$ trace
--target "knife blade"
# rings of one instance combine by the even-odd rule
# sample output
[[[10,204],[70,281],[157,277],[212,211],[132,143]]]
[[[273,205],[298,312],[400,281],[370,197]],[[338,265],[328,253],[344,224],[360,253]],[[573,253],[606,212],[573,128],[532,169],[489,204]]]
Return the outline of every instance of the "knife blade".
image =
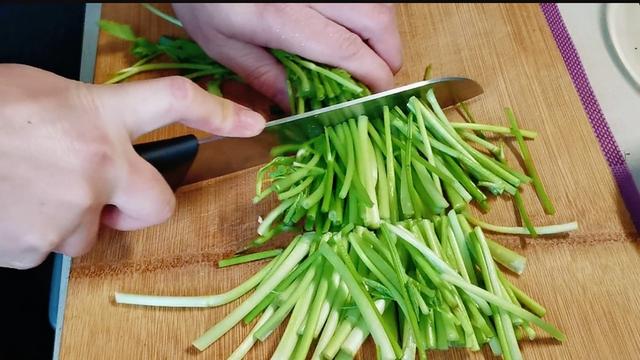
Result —
[[[233,173],[266,163],[271,160],[270,152],[273,147],[284,142],[303,141],[323,133],[324,126],[333,126],[361,115],[380,117],[383,106],[405,106],[412,96],[423,98],[429,89],[433,89],[438,102],[443,109],[482,94],[483,90],[478,83],[470,79],[459,77],[445,77],[414,83],[335,105],[267,122],[263,132],[257,136],[249,138],[228,138],[213,136],[198,139],[191,134],[177,138],[142,144],[134,146],[137,152],[158,169],[173,188]]]

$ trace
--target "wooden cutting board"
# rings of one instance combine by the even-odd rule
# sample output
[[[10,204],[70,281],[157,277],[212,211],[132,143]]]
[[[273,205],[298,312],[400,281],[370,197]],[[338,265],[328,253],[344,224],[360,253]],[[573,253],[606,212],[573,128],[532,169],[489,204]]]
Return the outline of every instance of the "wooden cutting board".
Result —
[[[548,308],[547,319],[566,332],[568,340],[560,345],[543,334],[535,341],[522,343],[525,359],[633,359],[640,351],[640,286],[636,274],[640,267],[640,255],[635,231],[587,119],[558,50],[538,5],[532,4],[402,4],[397,13],[404,49],[404,67],[396,78],[397,86],[421,79],[426,64],[433,64],[434,76],[459,75],[476,79],[486,92],[470,105],[481,122],[506,124],[502,107],[512,105],[524,128],[538,130],[540,137],[529,144],[558,213],[553,217],[544,215],[530,187],[523,193],[534,223],[541,225],[578,220],[581,228],[570,236],[548,237],[533,240],[502,236],[494,237],[528,257],[526,273],[513,281]],[[190,347],[191,342],[230,311],[240,301],[215,309],[157,309],[116,305],[112,297],[115,291],[155,294],[196,295],[223,292],[251,275],[263,264],[259,263],[217,270],[216,261],[227,256],[255,235],[257,215],[264,215],[273,204],[252,205],[255,169],[185,187],[178,191],[176,212],[167,223],[141,231],[125,233],[104,230],[92,252],[72,262],[61,347],[61,359],[221,359],[230,354],[250,329],[240,325],[202,354]],[[154,39],[163,34],[184,35],[181,31],[154,16],[136,4],[104,4],[102,18],[133,24],[135,32]],[[132,61],[125,42],[100,34],[95,81],[99,83]],[[513,205],[498,199],[485,219],[496,224],[518,224]],[[254,348],[247,358],[265,359],[274,351],[279,332]],[[431,352],[432,358],[474,358],[483,356],[465,351]],[[150,134],[144,139],[161,138],[186,132],[186,127],[172,126]],[[369,341],[358,357],[372,360],[374,349]]]

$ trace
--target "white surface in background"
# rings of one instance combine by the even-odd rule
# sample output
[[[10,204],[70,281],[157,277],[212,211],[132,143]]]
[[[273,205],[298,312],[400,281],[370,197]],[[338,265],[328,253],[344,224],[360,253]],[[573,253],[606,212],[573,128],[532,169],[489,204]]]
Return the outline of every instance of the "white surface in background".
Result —
[[[596,97],[618,144],[625,157],[634,178],[637,187],[640,188],[640,89],[623,65],[610,39],[606,17],[606,4],[558,4],[559,8],[570,35],[578,52]],[[635,23],[640,23],[639,17]]]
[[[607,4],[606,9],[606,17],[607,29],[617,54],[631,77],[635,80],[636,85],[640,86],[640,3],[625,3],[623,4]]]

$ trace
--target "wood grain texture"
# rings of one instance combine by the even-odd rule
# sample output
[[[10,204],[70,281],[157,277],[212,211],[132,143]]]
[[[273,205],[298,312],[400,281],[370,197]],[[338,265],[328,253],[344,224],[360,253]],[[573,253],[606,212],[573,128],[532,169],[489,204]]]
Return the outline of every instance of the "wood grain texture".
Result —
[[[539,138],[528,144],[558,213],[553,217],[544,214],[531,187],[523,193],[533,222],[540,225],[578,220],[581,228],[570,236],[548,237],[534,240],[503,236],[492,237],[528,256],[528,266],[524,274],[513,281],[548,308],[547,319],[566,332],[568,340],[561,345],[544,335],[521,346],[526,359],[634,359],[640,350],[640,287],[634,273],[640,268],[640,255],[636,234],[541,11],[535,4],[402,4],[397,13],[404,46],[404,67],[396,76],[397,86],[421,79],[426,64],[433,63],[434,75],[461,75],[477,80],[486,92],[470,105],[480,122],[507,124],[502,107],[512,106],[523,127],[539,131]],[[73,260],[62,337],[61,359],[177,359],[186,358],[219,359],[229,355],[250,329],[240,325],[202,354],[190,347],[191,342],[224,316],[242,300],[216,309],[153,309],[114,305],[114,291],[156,294],[198,295],[225,291],[257,271],[261,263],[217,270],[216,264],[254,236],[257,216],[265,214],[272,204],[251,205],[256,168],[178,190],[176,213],[167,223],[141,231],[125,233],[103,230],[95,248],[88,255]],[[131,23],[137,33],[154,38],[162,34],[183,34],[135,4],[104,4],[102,18]],[[110,74],[131,62],[126,43],[101,34],[96,71],[96,83],[106,80]],[[517,217],[512,204],[497,198],[485,220],[499,224],[517,224]],[[275,348],[278,333],[253,349],[247,358],[266,359]],[[483,352],[452,351],[430,353],[431,358],[482,358]],[[170,126],[145,137],[160,138],[190,131],[184,127]],[[358,356],[363,359],[374,359],[374,348],[369,341]],[[510,155],[510,164],[518,160]]]

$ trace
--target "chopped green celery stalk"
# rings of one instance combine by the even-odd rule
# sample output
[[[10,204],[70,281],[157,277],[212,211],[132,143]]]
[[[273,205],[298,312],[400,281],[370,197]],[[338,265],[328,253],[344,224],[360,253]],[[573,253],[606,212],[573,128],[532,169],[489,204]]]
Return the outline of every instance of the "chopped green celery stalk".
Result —
[[[291,71],[300,82],[301,86],[299,90],[298,96],[308,96],[311,92],[311,86],[309,80],[304,71],[300,68],[296,62],[290,60],[287,56],[283,56],[282,52],[273,49],[272,54],[283,64],[286,69]]]
[[[408,170],[407,166],[402,165],[400,181],[400,194],[399,199],[403,216],[406,218],[413,218],[415,212],[409,190],[408,178],[407,174]]]
[[[458,289],[455,293],[455,298],[458,304],[452,311],[455,316],[458,320],[462,329],[465,347],[466,347],[473,351],[478,351],[480,347],[479,343],[475,335],[471,321],[460,294],[462,291]]]
[[[512,353],[507,339],[506,326],[510,326],[511,324],[510,318],[505,317],[504,311],[493,304],[491,306],[493,315],[492,318],[495,328],[496,335],[500,349],[499,351],[504,359],[512,359]],[[501,300],[506,301],[499,292],[496,294],[493,282],[489,273],[489,267],[485,258],[482,247],[476,235],[475,231],[471,231],[470,236],[473,249],[476,257],[476,261],[480,269],[480,272],[483,278],[484,285],[487,291],[499,297]],[[508,301],[509,304],[513,305]]]
[[[442,156],[443,161],[446,168],[447,168],[454,178],[458,180],[462,185],[477,202],[481,203],[486,202],[487,198],[485,194],[478,188],[464,171],[458,164],[454,159],[448,156]]]
[[[249,262],[256,261],[269,258],[274,257],[282,253],[284,251],[281,249],[274,249],[261,252],[255,253],[239,256],[235,256],[230,258],[224,259],[219,261],[218,265],[220,268],[234,265],[243,264]]]
[[[452,207],[456,211],[460,211],[466,208],[467,203],[453,187],[448,183],[444,183],[445,192]]]
[[[278,156],[273,159],[268,163],[262,167],[258,170],[256,178],[257,178],[256,183],[256,194],[259,196],[262,191],[262,185],[264,176],[269,169],[275,165],[279,165],[284,164],[289,165],[293,163],[294,159],[290,156],[284,157]]]
[[[412,151],[412,160],[420,163],[425,167],[431,172],[437,174],[443,182],[447,183],[455,189],[458,194],[466,201],[464,202],[471,201],[472,197],[457,179],[447,170],[445,166],[438,166],[441,164],[434,166],[419,156],[416,151]]]
[[[287,91],[287,95],[289,100],[289,106],[291,111],[295,113],[295,96],[292,84],[292,82],[289,77],[289,73],[286,80]]]
[[[517,188],[512,185],[504,180],[500,177],[476,162],[475,163],[470,161],[466,158],[463,157],[459,159],[465,166],[474,176],[480,180],[496,183],[502,185],[507,192],[511,194],[516,194]]]
[[[346,284],[354,301],[357,305],[362,317],[366,319],[367,326],[370,330],[373,339],[380,348],[381,355],[383,359],[391,359],[401,356],[401,351],[397,343],[391,341],[388,336],[385,329],[380,315],[375,308],[372,300],[362,287],[362,282],[352,265],[344,262],[337,255],[326,243],[321,243],[319,249],[320,253],[331,263],[336,271],[340,273],[341,277]]]
[[[521,305],[518,301],[510,287],[508,287],[505,280],[506,280],[500,269],[496,265],[496,271],[499,280],[502,293],[515,305],[521,307]],[[511,315],[512,323],[514,327],[522,325],[526,322],[514,315]]]
[[[385,145],[380,135],[375,128],[372,122],[370,121],[367,126],[368,126],[368,133],[371,139],[377,150],[380,150],[384,156],[387,156],[387,153]]]
[[[276,262],[272,261],[251,277],[236,287],[226,292],[220,294],[200,296],[157,296],[115,292],[115,302],[119,304],[164,307],[214,307],[226,304],[240,297],[258,285],[262,281]]]
[[[349,123],[354,139],[354,148],[358,150],[355,155],[357,160],[357,167],[359,179],[363,182],[366,192],[374,204],[369,207],[365,207],[365,217],[364,222],[367,227],[372,228],[378,228],[380,223],[380,218],[375,187],[378,177],[375,155],[371,142],[368,135],[368,118],[365,116],[359,116],[356,123],[355,119],[350,119]]]
[[[325,193],[325,184],[330,181],[329,177],[333,175],[333,166],[329,165],[328,168],[332,171],[327,171],[321,182],[318,185],[313,192],[304,199],[301,205],[306,209],[310,209],[312,206],[316,206],[320,207],[319,204],[323,197]]]
[[[441,275],[448,274],[453,277],[456,277],[465,281],[461,276],[424,244],[417,240],[413,234],[405,229],[385,222],[382,227],[388,227],[389,230],[420,252],[437,271],[441,273]],[[490,313],[490,309],[486,301],[476,296],[472,296],[473,300],[482,309],[484,313]]]
[[[490,239],[486,238],[487,243],[493,257],[496,261],[504,266],[508,269],[520,275],[523,273],[526,265],[526,257],[523,256],[502,245],[499,243]]]
[[[513,202],[515,203],[523,223],[531,235],[531,237],[537,237],[538,235],[535,228],[531,222],[531,219],[529,219],[529,214],[527,214],[527,210],[522,199],[522,195],[520,195],[520,192],[516,192],[515,196],[513,198]]]
[[[332,306],[321,334],[316,345],[314,352],[311,358],[313,360],[322,360],[322,355],[326,347],[332,339],[335,332],[338,327],[340,320],[341,310],[348,297],[348,291],[345,283],[341,281],[340,286],[337,292],[337,296],[333,299]]]
[[[413,311],[413,307],[411,305],[411,299],[407,290],[406,286],[408,278],[396,247],[395,243],[392,243],[392,237],[387,228],[383,227],[381,236],[384,240],[391,255],[393,269],[396,275],[396,279],[400,281],[398,288],[399,288],[405,304],[407,304],[401,309],[403,309],[407,318],[408,318],[414,333],[420,333],[419,329],[417,312]],[[418,348],[421,352],[426,350],[426,345],[422,336],[416,338]]]
[[[389,190],[387,180],[387,175],[384,160],[380,150],[376,147],[375,154],[379,181],[377,181],[377,193],[379,213],[382,220],[390,220],[391,216],[390,213],[389,194]]]
[[[481,227],[482,229],[499,233],[519,235],[530,235],[529,231],[523,227],[514,227],[500,226],[487,223],[471,216],[467,214],[467,220],[473,224]],[[575,222],[554,225],[542,226],[536,226],[535,230],[538,235],[548,235],[569,232],[574,231],[578,229],[578,223],[574,221]]]
[[[489,151],[493,155],[500,160],[502,152],[501,148],[490,142],[480,137],[469,131],[460,131],[461,136],[465,139],[475,143]]]
[[[424,154],[426,154],[428,160],[433,166],[437,166],[436,165],[428,135],[423,117],[421,111],[415,111],[416,116],[422,142],[424,149]],[[438,176],[434,173],[432,175],[434,184],[439,193],[442,194],[442,187]],[[413,104],[414,109],[416,109],[418,105],[415,103],[420,101],[415,97],[412,97],[409,102]]]
[[[248,248],[259,246],[264,244],[270,240],[275,236],[280,234],[294,229],[295,227],[290,226],[282,224],[279,224],[273,227],[272,227],[263,235],[258,237],[251,242]]]
[[[317,272],[321,271],[320,266],[319,257],[313,263],[308,269],[295,289],[285,301],[284,303],[279,306],[273,316],[261,327],[255,332],[254,337],[263,342],[269,334],[282,323],[285,318],[297,303],[303,294],[310,288],[311,284],[315,277]]]
[[[146,3],[141,4],[148,10],[157,16],[163,19],[164,20],[169,22],[178,27],[183,27],[182,22],[176,18],[165,13],[154,6],[150,4]]]
[[[219,74],[219,70],[217,69],[208,69],[204,70],[200,70],[184,75],[185,78],[190,79],[194,79],[205,76]]]
[[[509,166],[503,155],[501,159],[502,160],[491,159],[490,157],[490,161],[494,163],[498,166],[502,168],[509,173],[519,179],[521,184],[527,184],[531,182],[532,181],[531,177],[530,177],[523,173],[514,169]],[[501,145],[500,149],[503,153],[505,151]]]
[[[246,315],[285,278],[290,271],[308,254],[311,244],[315,237],[315,234],[303,234],[299,241],[288,257],[282,262],[273,275],[264,282],[253,292],[251,296],[229,314],[221,321],[208,330],[194,341],[193,344],[198,350],[202,351],[218,339],[234,326]]]
[[[422,164],[416,161],[412,161],[412,164],[421,183],[436,207],[444,209],[450,205],[443,196],[427,170]],[[437,177],[437,175],[433,174],[434,175]]]
[[[346,140],[347,154],[346,171],[345,178],[343,182],[342,186],[339,192],[339,197],[343,199],[346,197],[348,192],[349,192],[351,183],[353,179],[356,169],[356,164],[354,144],[355,140],[354,138],[348,130],[348,125],[344,124],[338,125],[340,129],[343,133]]]
[[[444,144],[433,137],[429,136],[428,140],[433,150],[437,150],[450,156],[456,158],[465,157],[459,151],[454,149],[449,146]],[[408,132],[408,128],[405,124],[400,121],[395,121],[391,124],[406,135]],[[423,141],[421,136],[418,133],[413,142],[419,145]],[[424,153],[424,148],[421,146],[417,146],[418,150],[428,157],[428,154]]]
[[[355,225],[359,225],[362,223],[361,222],[358,215],[358,206],[359,204],[355,196],[349,196],[347,199],[346,212],[347,210],[347,223],[353,224]]]
[[[416,314],[418,313],[427,314],[429,310],[417,287],[410,283],[408,283],[407,286],[407,290],[410,296],[409,297],[410,300],[415,303],[416,306],[419,311],[414,310]]]
[[[328,280],[328,288],[326,296],[322,304],[320,311],[319,317],[314,330],[313,338],[316,339],[320,334],[323,328],[326,323],[332,307],[333,300],[337,295],[341,282],[338,272],[333,271],[327,266],[324,268],[329,268],[330,274]]]
[[[449,242],[449,246],[453,254],[453,260],[452,267],[454,263],[457,268],[458,272],[465,280],[471,282],[469,276],[469,272],[468,272],[462,255],[461,250],[458,245],[458,243],[454,233],[449,225],[447,231],[447,236],[444,238]]]
[[[505,108],[506,115],[509,120],[512,134],[516,137],[523,160],[528,174],[532,179],[532,183],[543,208],[546,214],[552,215],[555,214],[555,209],[547,193],[541,180],[532,157],[526,144],[523,138],[523,134],[519,127],[515,116],[511,108]]]
[[[328,216],[334,224],[339,225],[343,224],[344,200],[338,197],[337,194],[331,194],[334,198],[331,204],[332,208],[329,212]]]
[[[397,199],[396,192],[395,171],[389,171],[389,169],[394,169],[393,149],[392,142],[391,125],[388,105],[383,107],[383,118],[386,153],[386,160],[387,178],[389,191],[390,221],[395,222],[399,219],[398,214]]]
[[[296,235],[285,248],[282,254],[281,254],[273,260],[274,264],[269,271],[265,277],[260,283],[261,284],[269,278],[273,276],[283,262],[288,258],[291,253],[298,245],[302,237],[301,235]]]
[[[304,60],[298,57],[295,60],[298,64],[308,69],[319,73],[319,74],[329,78],[343,86],[345,90],[346,89],[355,94],[359,94],[364,91],[362,88],[353,82],[331,71],[319,66],[312,62]]]
[[[335,358],[333,359],[336,360],[352,360],[353,358],[353,357],[347,354],[341,350],[337,353]]]
[[[325,132],[325,136],[327,144],[328,153],[327,164],[326,179],[324,185],[324,192],[321,207],[322,212],[328,212],[330,208],[332,197],[333,199],[332,193],[334,181],[334,172],[335,162],[334,158],[329,147],[329,139]]]
[[[403,335],[403,354],[401,360],[415,360],[416,354],[416,345],[415,336],[411,330],[410,326],[408,321],[403,321],[403,329],[402,333]]]
[[[318,101],[318,102],[324,100],[325,96],[325,91],[322,83],[321,82],[317,72],[311,72],[311,76],[313,84],[314,95],[314,99]]]
[[[509,127],[505,127],[501,126],[484,124],[470,123],[451,122],[452,127],[455,129],[464,129],[473,130],[486,131],[500,134],[505,135],[513,135]],[[520,130],[524,138],[532,139],[536,138],[538,134],[536,132],[527,130]]]
[[[478,184],[479,187],[484,187],[488,189],[492,194],[497,195],[501,195],[504,191],[505,190],[504,186],[501,185],[503,184],[498,184],[490,182],[483,181],[479,181]]]
[[[415,217],[420,218],[426,217],[427,215],[423,202],[421,199],[414,186],[413,178],[412,174],[413,170],[410,164],[407,167],[406,172],[408,189],[410,198],[413,204],[414,211]]]
[[[477,162],[462,144],[467,144],[463,141],[458,141],[437,118],[435,114],[425,106],[422,102],[419,101],[415,103],[418,108],[413,110],[416,112],[421,111],[427,127],[433,132],[434,136],[453,148],[460,152],[463,156],[468,158],[471,162]],[[458,134],[454,132],[456,136]]]
[[[336,95],[333,90],[332,86],[329,83],[330,79],[326,78],[328,77],[320,76],[320,80],[324,88],[326,96],[329,99],[333,99]]]
[[[313,167],[317,164],[320,159],[321,155],[318,153],[316,153],[307,164],[297,170],[293,173],[288,175],[284,178],[278,180],[273,183],[273,185],[276,191],[281,192],[289,188],[298,181],[305,177]]]
[[[133,66],[129,71],[120,74],[104,82],[104,84],[113,84],[118,83],[132,76],[146,71],[165,70],[176,69],[199,70],[211,70],[213,74],[224,74],[229,70],[222,68],[217,69],[212,65],[186,63],[147,63],[134,68]]]
[[[302,273],[306,271],[309,267],[320,255],[316,252],[309,256],[290,273],[285,278],[280,284],[251,310],[248,314],[244,316],[243,320],[247,325],[264,310],[269,305],[275,301],[279,303],[282,302],[277,300],[281,298],[283,293],[292,292],[289,288],[297,283]],[[265,278],[264,282],[273,274],[268,274]],[[276,268],[277,264],[273,267]]]
[[[520,179],[514,175],[509,171],[500,166],[498,162],[477,150],[472,147],[465,142],[464,147],[468,149],[469,153],[471,153],[474,158],[480,164],[485,168],[506,182],[516,187],[520,185],[521,183]]]
[[[234,351],[227,360],[242,360],[253,346],[255,344],[256,340],[254,336],[255,331],[259,328],[274,314],[275,308],[272,304],[266,308],[262,315],[257,322],[250,332],[241,343]]]
[[[295,305],[295,307],[288,322],[285,330],[271,358],[275,360],[290,360],[294,354],[299,338],[297,331],[306,319],[306,315],[313,300],[317,285],[316,281],[312,281],[307,289],[307,291],[300,296]]]
[[[126,73],[128,71],[139,66],[147,63],[151,60],[161,55],[163,53],[161,52],[157,52],[141,59],[140,60],[129,67],[119,70],[116,74]]]
[[[277,295],[271,304],[272,305],[276,305],[276,309],[284,304],[291,297],[294,292],[298,287],[301,281],[301,277],[297,277],[292,283],[287,286],[285,290],[279,293],[280,284],[274,291]]]
[[[383,285],[389,290],[400,304],[402,301],[399,287],[403,286],[396,281],[401,281],[393,277],[395,274],[393,268],[384,260],[374,250],[360,244],[358,235],[352,232],[349,236],[349,241],[353,248],[356,252],[362,262]]]
[[[284,201],[275,208],[263,219],[262,223],[258,226],[257,233],[260,235],[264,235],[268,230],[273,222],[281,215],[295,202],[295,198],[289,198]]]
[[[368,196],[363,186],[357,178],[353,178],[351,186],[356,198],[358,202],[362,203],[365,206],[372,206],[373,204],[371,200]],[[341,167],[340,167],[339,163],[334,163],[334,170],[340,181],[344,182],[345,178],[345,174]]]
[[[516,298],[519,302],[521,304],[528,309],[534,314],[542,318],[546,313],[546,309],[540,304],[533,299],[503,276],[504,280],[506,284],[512,291]]]
[[[353,358],[362,345],[369,335],[369,330],[367,326],[366,322],[364,318],[360,318],[354,326],[342,344],[340,350],[348,355]],[[390,302],[386,300],[382,299],[374,300],[374,304],[379,313],[384,313],[387,307]]]
[[[309,349],[314,337],[314,331],[319,318],[322,304],[327,294],[328,282],[328,278],[332,272],[331,266],[323,264],[322,271],[319,275],[316,282],[318,284],[310,306],[304,320],[304,330],[302,334],[298,331],[299,338],[296,345],[291,359],[298,360],[302,360],[306,359],[309,351]]]
[[[300,97],[301,98],[298,98],[297,106],[297,110],[298,114],[301,114],[306,112],[305,102],[304,98]]]
[[[440,213],[444,210],[444,207],[440,207],[435,204],[434,199],[432,199],[424,188],[422,182],[416,180],[413,184],[413,189],[415,194],[417,194],[417,201],[421,202],[422,207],[421,212],[422,218],[427,218]],[[411,179],[415,179],[419,177],[415,170],[415,168],[411,168]],[[429,178],[431,177],[428,175],[426,176]]]
[[[449,225],[452,231],[456,245],[461,256],[463,260],[464,265],[468,278],[465,279],[473,284],[479,284],[475,272],[475,270],[465,235],[459,222],[455,211],[450,210],[447,215],[449,221]]]
[[[427,348],[431,350],[436,348],[436,340],[435,317],[435,311],[431,311],[426,317],[425,325],[426,329],[425,333],[425,337],[427,345]]]
[[[502,291],[502,286],[497,274],[497,269],[488,246],[483,233],[480,227],[475,227],[474,232],[475,238],[480,246],[491,286],[495,295],[502,298],[506,301],[510,301],[507,294]],[[507,312],[503,309],[499,309],[498,314],[504,328],[505,338],[508,350],[508,354],[514,359],[521,359],[522,357],[515,334],[511,318]],[[507,354],[504,347],[503,348],[503,353]],[[516,306],[518,305],[510,304]]]
[[[347,155],[347,151],[345,147],[345,143],[339,140],[338,136],[334,127],[325,127],[325,131],[328,135],[332,146],[336,149],[337,153],[342,160],[345,164],[348,160]]]
[[[344,341],[348,337],[356,322],[361,318],[358,312],[357,307],[351,307],[346,310],[345,314],[336,329],[331,339],[322,352],[323,358],[329,359],[333,359],[340,350],[341,345]]]
[[[425,71],[423,75],[423,80],[425,81],[431,79],[432,75],[432,64],[428,64],[425,69]]]
[[[436,234],[434,224],[430,220],[426,219],[422,219],[416,224],[421,232],[421,233],[417,233],[414,229],[414,235],[417,239],[421,239],[420,234],[422,234],[424,239],[426,240],[425,242],[429,247],[436,255],[436,256],[441,257],[441,247]]]
[[[279,200],[284,200],[292,197],[299,194],[307,188],[315,178],[316,177],[309,176],[306,178],[301,182],[297,185],[288,189],[288,190],[277,195]]]
[[[304,229],[307,231],[311,231],[315,228],[319,207],[317,203],[314,205],[307,211],[304,225]]]
[[[448,350],[448,342],[446,330],[445,320],[442,311],[435,307],[434,311],[436,347],[436,349],[441,350]]]
[[[336,103],[340,103],[344,101],[343,90],[340,86],[338,86],[337,82],[332,79],[325,77],[322,78],[326,78],[332,89],[332,90],[335,95],[333,99]]]
[[[284,154],[289,153],[294,153],[300,150],[301,146],[303,146],[303,144],[282,144],[284,145],[279,145],[275,146],[270,150],[270,154],[272,157],[285,156]]]
[[[405,121],[407,120],[407,116],[402,110],[399,106],[395,106],[394,109],[393,109],[400,118],[401,119]]]

